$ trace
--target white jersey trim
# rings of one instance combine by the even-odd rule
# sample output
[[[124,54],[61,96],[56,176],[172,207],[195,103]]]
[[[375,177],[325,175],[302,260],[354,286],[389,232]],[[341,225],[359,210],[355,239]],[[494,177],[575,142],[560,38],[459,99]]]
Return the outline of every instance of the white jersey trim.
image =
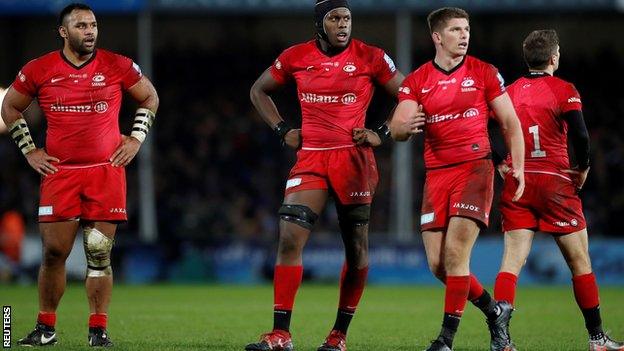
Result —
[[[568,177],[558,173],[545,171],[541,171],[525,170],[525,173],[535,173],[552,175],[560,177],[569,181],[573,181]]]
[[[110,162],[106,162],[102,163],[99,163],[87,165],[78,166],[74,166],[60,165],[57,167],[60,169],[82,169],[96,167],[111,164]]]
[[[355,147],[355,145],[344,145],[342,146],[331,147],[325,148],[316,148],[306,147],[302,147],[302,150],[321,151],[326,150],[340,149],[344,148]]]

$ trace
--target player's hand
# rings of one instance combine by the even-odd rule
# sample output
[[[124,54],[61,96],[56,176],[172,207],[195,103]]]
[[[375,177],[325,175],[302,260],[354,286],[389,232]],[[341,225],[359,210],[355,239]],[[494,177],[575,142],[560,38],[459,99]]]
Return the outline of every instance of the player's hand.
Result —
[[[503,162],[496,166],[497,171],[502,178],[505,179],[506,176],[509,171],[511,171],[511,168],[507,163]]]
[[[425,114],[423,111],[423,106],[419,103],[416,113],[409,118],[406,124],[406,126],[410,135],[414,135],[423,132],[423,128],[425,124],[426,119]]]
[[[141,145],[141,143],[138,139],[124,135],[122,135],[122,140],[120,144],[109,160],[114,167],[124,167],[128,165],[137,154]]]
[[[288,146],[293,149],[299,149],[301,145],[301,129],[291,129],[284,137],[284,143]]]
[[[26,158],[31,167],[43,176],[51,175],[57,172],[58,168],[54,166],[51,162],[58,162],[60,160],[47,154],[44,149],[38,148],[30,152],[25,155]]]
[[[382,144],[382,142],[378,134],[372,130],[364,128],[354,128],[352,131],[352,140],[358,145],[366,145],[376,147]]]
[[[578,191],[580,191],[584,185],[588,175],[589,170],[589,166],[588,168],[582,171],[577,169],[563,169],[562,172],[569,174],[572,180]]]
[[[515,202],[519,200],[523,194],[525,187],[525,185],[524,170],[511,169],[512,174],[513,178],[517,181],[518,185],[515,193],[513,199],[512,197],[512,202]]]

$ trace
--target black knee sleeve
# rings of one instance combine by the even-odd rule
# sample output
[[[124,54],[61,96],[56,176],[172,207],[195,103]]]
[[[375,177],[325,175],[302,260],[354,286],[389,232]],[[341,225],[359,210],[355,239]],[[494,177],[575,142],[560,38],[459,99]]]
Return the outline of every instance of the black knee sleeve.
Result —
[[[369,204],[359,204],[355,205],[337,205],[337,209],[338,217],[339,222],[344,225],[355,226],[363,226],[369,224],[370,214],[371,208]]]
[[[294,223],[306,229],[311,230],[318,218],[318,215],[315,213],[308,207],[304,205],[299,205],[283,204],[280,208],[278,212],[282,220]]]

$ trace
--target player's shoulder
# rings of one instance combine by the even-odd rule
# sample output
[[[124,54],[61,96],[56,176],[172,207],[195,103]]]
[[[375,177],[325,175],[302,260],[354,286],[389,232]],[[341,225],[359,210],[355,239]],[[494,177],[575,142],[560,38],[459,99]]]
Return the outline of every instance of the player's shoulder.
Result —
[[[497,69],[494,65],[490,63],[480,59],[473,56],[467,55],[465,59],[465,63],[464,63],[470,70],[479,71],[497,71]]]
[[[298,43],[291,46],[282,51],[282,56],[299,57],[306,55],[312,51],[316,50],[316,45],[315,40],[309,40],[309,41]]]
[[[62,57],[59,50],[55,50],[33,59],[26,63],[24,67],[38,68],[42,68],[44,69],[48,68],[53,64],[62,60]]]
[[[352,45],[354,50],[365,53],[382,53],[385,51],[384,50],[374,45],[370,44],[358,39],[351,39],[351,44],[349,45]]]
[[[574,84],[559,77],[554,76],[550,76],[545,78],[545,80],[549,86],[550,86],[554,89],[561,90],[576,90]]]
[[[103,49],[97,49],[96,54],[96,59],[102,62],[113,65],[122,65],[124,66],[133,61],[132,59],[128,57],[123,55],[109,50]]]

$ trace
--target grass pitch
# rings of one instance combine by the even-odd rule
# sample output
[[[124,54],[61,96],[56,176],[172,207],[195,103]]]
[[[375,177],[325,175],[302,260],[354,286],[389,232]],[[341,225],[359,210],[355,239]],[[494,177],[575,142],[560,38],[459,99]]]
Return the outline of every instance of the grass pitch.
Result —
[[[237,286],[163,286],[115,286],[109,316],[109,332],[118,350],[243,350],[245,344],[257,340],[258,336],[272,327],[272,288],[268,286],[243,287]],[[351,325],[348,342],[349,351],[380,350],[423,350],[438,333],[442,315],[443,291],[442,287],[390,287],[372,286],[367,288],[359,309]],[[549,288],[519,287],[517,301],[517,310],[513,315],[511,333],[519,350],[587,350],[587,338],[582,317],[575,304],[571,286]],[[333,325],[337,302],[337,286],[323,286],[304,284],[298,294],[291,329],[297,351],[315,351]],[[83,286],[71,284],[65,293],[58,312],[57,330],[59,341],[55,350],[87,350],[87,303]],[[32,330],[37,310],[37,287],[1,286],[0,291],[0,304],[12,306],[12,344]],[[468,306],[455,341],[455,350],[489,350],[489,336],[483,316],[476,308]],[[618,339],[624,338],[624,288],[612,288],[602,287],[601,294],[603,325]]]

